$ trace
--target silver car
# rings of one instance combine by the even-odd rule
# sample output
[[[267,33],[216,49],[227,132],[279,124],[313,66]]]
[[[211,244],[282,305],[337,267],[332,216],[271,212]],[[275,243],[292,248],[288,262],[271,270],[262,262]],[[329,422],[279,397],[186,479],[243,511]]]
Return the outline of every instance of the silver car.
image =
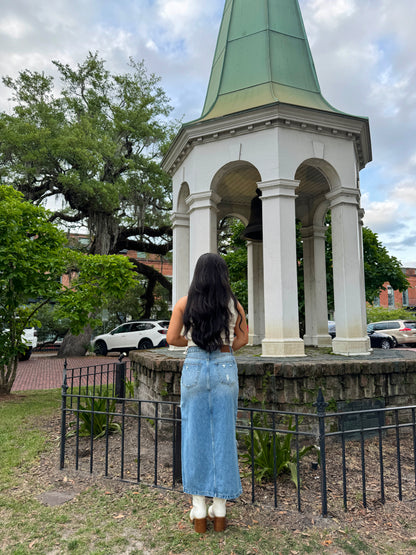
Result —
[[[392,337],[394,346],[406,344],[416,344],[416,320],[392,320],[388,321],[373,322],[367,325],[367,332],[373,332],[371,331],[381,332],[389,335]]]

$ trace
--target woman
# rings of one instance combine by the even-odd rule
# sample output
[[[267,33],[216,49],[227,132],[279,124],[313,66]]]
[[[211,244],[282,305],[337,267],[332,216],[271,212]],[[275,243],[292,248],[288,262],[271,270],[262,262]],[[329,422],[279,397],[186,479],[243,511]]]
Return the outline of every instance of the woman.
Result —
[[[227,266],[222,257],[216,254],[206,253],[199,258],[187,296],[180,299],[174,307],[167,335],[168,345],[188,346],[181,379],[182,447],[182,478],[184,491],[192,495],[192,509],[190,515],[196,532],[205,532],[207,512],[205,496],[213,497],[213,504],[209,507],[208,515],[214,522],[214,530],[221,531],[225,530],[226,500],[238,497],[242,492],[239,473],[235,432],[238,396],[238,370],[233,353],[248,342],[248,333],[244,310],[231,291]]]

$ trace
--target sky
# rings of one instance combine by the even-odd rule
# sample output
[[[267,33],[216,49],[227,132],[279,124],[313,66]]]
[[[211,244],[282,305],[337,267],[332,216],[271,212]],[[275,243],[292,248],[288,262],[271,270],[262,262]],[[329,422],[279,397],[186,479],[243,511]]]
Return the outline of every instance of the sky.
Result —
[[[406,267],[416,267],[416,0],[299,0],[305,26],[323,96],[336,108],[348,114],[369,117],[372,143],[373,159],[360,174],[362,205],[365,210],[364,224],[377,234],[383,246]],[[173,116],[187,122],[200,116],[205,98],[214,51],[225,0],[35,0],[0,0],[0,76],[15,77],[24,69],[56,75],[52,59],[75,66],[85,59],[89,51],[96,52],[105,60],[110,71],[127,73],[129,57],[144,61],[147,70],[161,77],[161,85],[171,100]],[[0,111],[10,111],[9,91],[0,83]]]

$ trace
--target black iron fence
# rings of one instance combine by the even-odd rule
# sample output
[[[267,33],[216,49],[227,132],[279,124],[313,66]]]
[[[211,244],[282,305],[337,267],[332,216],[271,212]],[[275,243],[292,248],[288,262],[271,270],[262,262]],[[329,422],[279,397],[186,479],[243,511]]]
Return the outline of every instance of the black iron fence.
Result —
[[[238,411],[237,436],[244,496],[253,503],[257,502],[283,508],[296,506],[298,510],[318,512],[325,516],[333,509],[375,506],[390,500],[414,499],[416,492],[416,406],[380,408],[330,412],[320,390],[313,412],[291,412],[242,407]],[[131,372],[128,364],[117,363],[74,369],[65,368],[62,392],[61,446],[60,468],[68,467],[134,483],[142,483],[165,489],[181,489],[180,432],[181,417],[178,402],[139,400],[134,398]]]

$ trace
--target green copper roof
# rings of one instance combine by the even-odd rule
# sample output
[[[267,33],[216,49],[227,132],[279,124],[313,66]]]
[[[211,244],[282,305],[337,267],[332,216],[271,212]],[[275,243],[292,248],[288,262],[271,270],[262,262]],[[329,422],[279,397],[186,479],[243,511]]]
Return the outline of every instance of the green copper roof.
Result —
[[[226,0],[210,77],[208,89],[202,114],[198,121],[210,119],[278,102],[313,108],[326,111],[337,112],[322,96],[301,15],[298,0]]]

